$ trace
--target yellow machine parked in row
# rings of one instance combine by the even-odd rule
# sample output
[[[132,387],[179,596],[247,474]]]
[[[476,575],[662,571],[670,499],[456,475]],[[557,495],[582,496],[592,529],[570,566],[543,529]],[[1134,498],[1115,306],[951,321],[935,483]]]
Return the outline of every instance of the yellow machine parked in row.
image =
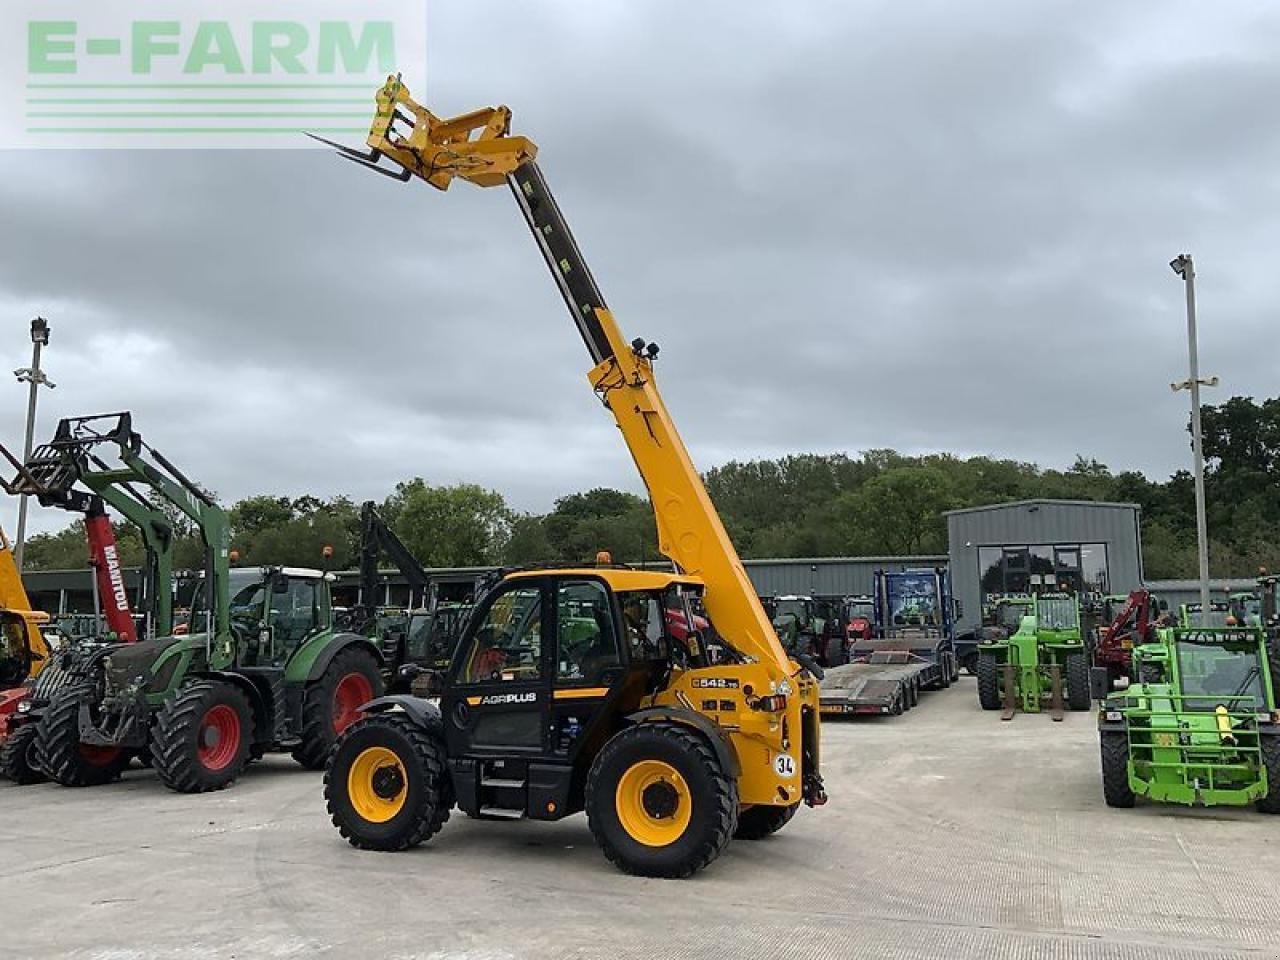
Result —
[[[4,533],[0,529],[0,742],[8,736],[10,718],[18,710],[18,705],[29,693],[27,682],[38,676],[49,660],[51,652],[41,629],[50,619],[47,613],[33,610],[21,579],[11,545]]]
[[[555,820],[585,809],[595,839],[607,857],[628,873],[685,877],[716,858],[732,836],[756,839],[782,828],[802,803],[826,802],[819,769],[818,668],[787,657],[659,395],[654,375],[656,344],[623,339],[535,162],[537,148],[529,139],[509,134],[510,111],[501,106],[442,120],[414,101],[396,77],[378,93],[367,154],[337,146],[351,159],[406,182],[416,176],[444,191],[456,176],[482,187],[509,184],[593,359],[588,378],[595,395],[612,414],[647,488],[656,516],[660,548],[677,573],[638,571],[610,565],[507,571],[481,597],[444,676],[439,703],[407,696],[385,697],[366,706],[367,718],[348,729],[332,752],[324,785],[334,825],[357,847],[395,851],[420,843],[440,829],[454,803],[473,817]],[[392,172],[377,165],[384,156],[400,167]]]

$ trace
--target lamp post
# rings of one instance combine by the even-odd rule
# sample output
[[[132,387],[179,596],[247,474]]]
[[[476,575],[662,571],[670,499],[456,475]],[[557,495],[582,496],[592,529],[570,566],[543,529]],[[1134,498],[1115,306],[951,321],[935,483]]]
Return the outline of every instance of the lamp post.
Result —
[[[1199,566],[1199,588],[1201,603],[1201,626],[1209,624],[1210,597],[1208,546],[1201,419],[1200,386],[1216,387],[1219,382],[1217,375],[1203,380],[1199,375],[1198,347],[1194,280],[1195,272],[1191,255],[1183,253],[1170,262],[1171,269],[1184,280],[1186,296],[1187,330],[1189,359],[1189,376],[1187,380],[1169,384],[1174,393],[1184,389],[1189,390],[1191,401],[1192,441],[1194,465],[1194,480]]]
[[[40,366],[42,347],[49,343],[50,327],[45,318],[37,317],[31,321],[30,334],[33,345],[33,358],[30,368],[20,368],[14,371],[19,383],[29,383],[29,391],[24,444],[24,464],[29,460],[32,452],[38,391],[41,384],[53,389],[55,384],[48,380]],[[18,569],[22,570],[28,501],[27,495],[23,494],[20,498],[16,542],[14,556]]]

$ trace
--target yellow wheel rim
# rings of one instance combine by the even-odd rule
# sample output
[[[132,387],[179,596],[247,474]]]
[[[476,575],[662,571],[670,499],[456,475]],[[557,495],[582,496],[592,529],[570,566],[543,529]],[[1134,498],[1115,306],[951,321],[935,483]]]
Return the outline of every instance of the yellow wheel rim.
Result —
[[[615,797],[616,809],[621,826],[633,840],[650,847],[663,847],[675,842],[684,834],[690,822],[692,810],[691,793],[683,777],[672,765],[657,760],[642,760],[628,768],[619,781]]]
[[[367,822],[384,823],[398,815],[405,806],[408,788],[406,769],[397,754],[386,747],[375,746],[367,748],[356,757],[349,770],[347,778],[348,795],[355,812]]]

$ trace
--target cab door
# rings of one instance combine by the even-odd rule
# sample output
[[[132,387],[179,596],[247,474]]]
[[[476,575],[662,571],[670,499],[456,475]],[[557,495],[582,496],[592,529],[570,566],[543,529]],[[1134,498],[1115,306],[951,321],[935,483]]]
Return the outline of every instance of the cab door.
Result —
[[[537,756],[545,752],[547,710],[550,698],[549,662],[551,645],[542,641],[551,634],[550,585],[547,578],[519,578],[500,585],[488,598],[457,654],[441,705],[450,757],[474,756],[499,757]]]

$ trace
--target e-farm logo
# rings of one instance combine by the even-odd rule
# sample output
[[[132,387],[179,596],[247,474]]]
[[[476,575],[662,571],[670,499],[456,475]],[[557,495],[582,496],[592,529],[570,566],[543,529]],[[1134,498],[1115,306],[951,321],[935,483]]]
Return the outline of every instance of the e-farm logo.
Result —
[[[425,74],[425,0],[4,0],[0,23],[0,147],[126,147],[207,147],[298,148],[312,145],[303,131],[363,140],[373,115],[375,93],[389,73]]]

